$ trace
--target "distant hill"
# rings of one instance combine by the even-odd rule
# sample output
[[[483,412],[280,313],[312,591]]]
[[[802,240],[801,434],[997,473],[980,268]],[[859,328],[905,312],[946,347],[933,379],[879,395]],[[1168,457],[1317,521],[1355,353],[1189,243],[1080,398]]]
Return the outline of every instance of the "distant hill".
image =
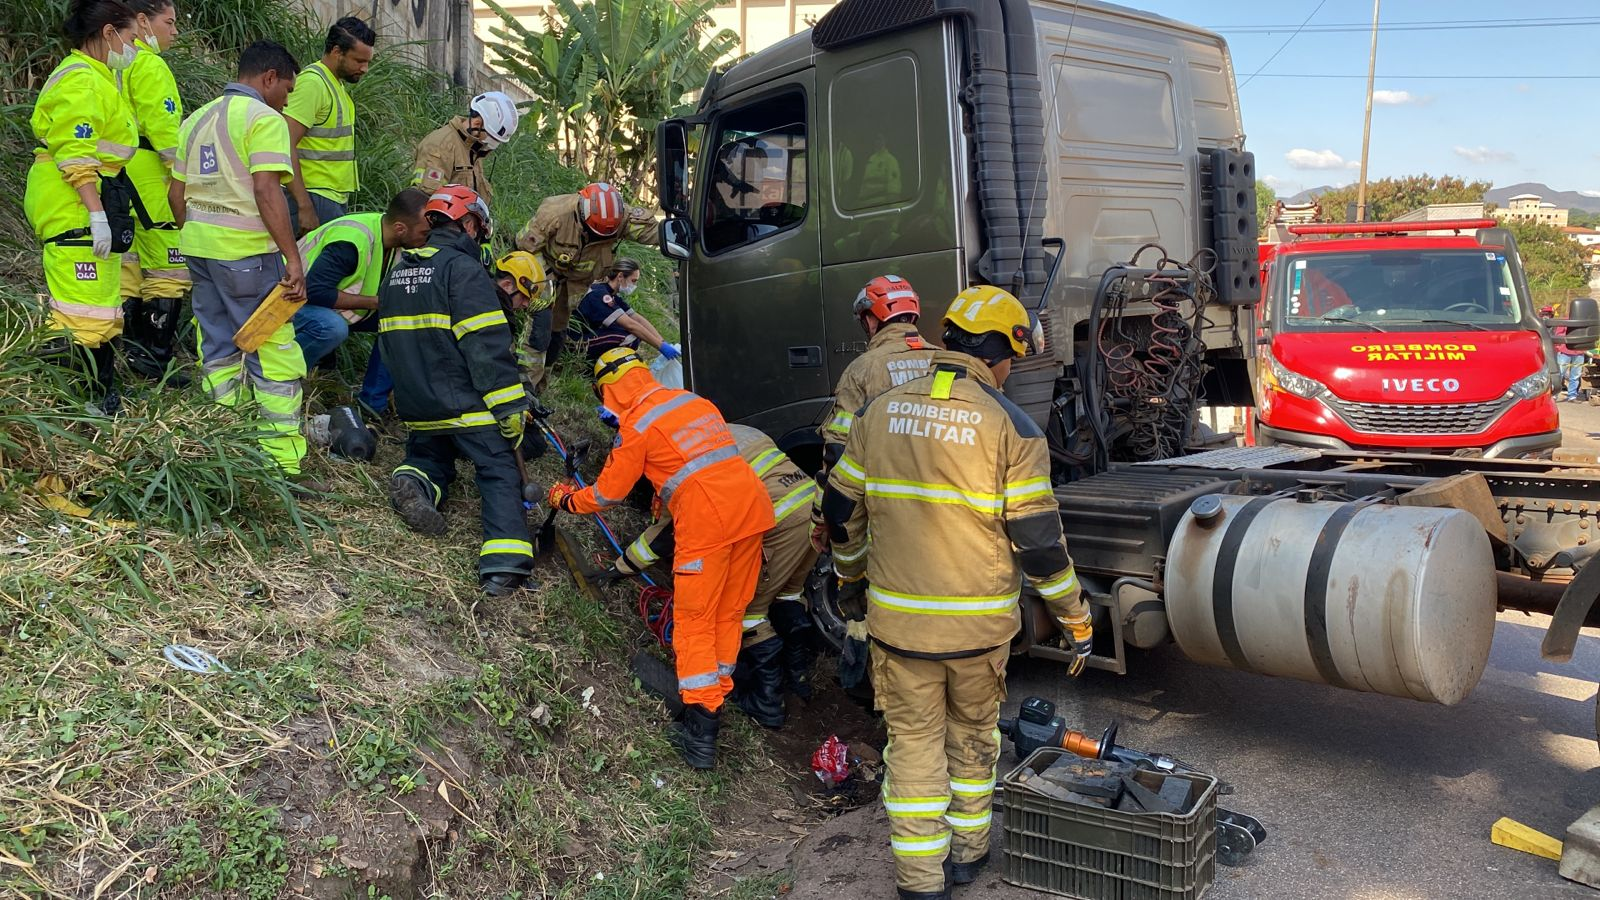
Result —
[[[1539,195],[1543,201],[1552,203],[1561,208],[1578,209],[1590,212],[1600,212],[1600,197],[1590,197],[1575,191],[1558,191],[1544,184],[1525,182],[1491,189],[1485,196],[1486,201],[1504,207],[1510,198],[1519,194],[1530,193]]]
[[[1282,198],[1286,204],[1299,204],[1314,200],[1322,194],[1335,189],[1335,186],[1329,185],[1323,185],[1301,191],[1290,197]]]

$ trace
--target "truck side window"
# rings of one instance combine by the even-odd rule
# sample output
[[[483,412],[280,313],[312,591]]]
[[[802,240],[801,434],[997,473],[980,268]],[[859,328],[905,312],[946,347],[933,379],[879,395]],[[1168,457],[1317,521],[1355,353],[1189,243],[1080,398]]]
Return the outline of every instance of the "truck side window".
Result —
[[[870,62],[844,72],[835,79],[829,94],[833,197],[838,210],[850,213],[899,207],[914,202],[920,194],[918,94],[916,63],[911,56]],[[892,220],[880,227],[892,229],[897,226]]]
[[[724,114],[718,121],[714,155],[706,192],[702,234],[705,253],[713,255],[754,242],[803,222],[808,204],[808,176],[805,96],[799,93],[784,93]]]

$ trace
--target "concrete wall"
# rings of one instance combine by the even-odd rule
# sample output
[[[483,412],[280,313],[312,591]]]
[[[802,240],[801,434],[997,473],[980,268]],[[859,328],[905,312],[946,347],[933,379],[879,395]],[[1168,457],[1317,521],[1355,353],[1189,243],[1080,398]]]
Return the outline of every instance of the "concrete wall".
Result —
[[[346,15],[357,16],[369,22],[379,34],[380,46],[419,42],[402,50],[417,62],[449,77],[456,84],[474,91],[496,88],[506,90],[503,78],[485,65],[483,43],[474,32],[472,0],[306,0],[307,5],[322,23],[329,24]],[[521,92],[514,92],[512,96],[521,97]]]

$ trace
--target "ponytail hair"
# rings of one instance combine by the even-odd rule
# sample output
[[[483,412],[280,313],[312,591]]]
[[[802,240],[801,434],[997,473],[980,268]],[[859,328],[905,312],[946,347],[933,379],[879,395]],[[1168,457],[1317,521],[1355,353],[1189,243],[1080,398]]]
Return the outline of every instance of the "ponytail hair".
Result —
[[[636,260],[626,257],[616,259],[606,271],[606,277],[607,281],[639,271],[642,267]]]
[[[118,30],[132,28],[135,21],[135,12],[121,0],[71,0],[63,27],[63,31],[73,47],[81,49],[102,32],[105,26],[109,25]]]
[[[135,14],[140,14],[150,17],[154,17],[175,5],[175,0],[123,0],[124,4],[128,6]]]

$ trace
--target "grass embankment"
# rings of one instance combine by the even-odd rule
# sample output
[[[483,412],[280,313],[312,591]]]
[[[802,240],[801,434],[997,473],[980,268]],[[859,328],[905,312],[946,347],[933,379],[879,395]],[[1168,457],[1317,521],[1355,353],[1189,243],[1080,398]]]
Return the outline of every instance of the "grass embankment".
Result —
[[[386,506],[386,474],[401,456],[399,430],[386,436],[373,465],[338,464],[314,449],[307,468],[336,488],[333,498],[298,505],[256,446],[251,424],[188,391],[130,387],[124,415],[110,421],[83,415],[76,375],[39,356],[36,256],[13,226],[0,294],[0,862],[0,894],[46,897],[664,897],[687,893],[713,812],[761,766],[760,738],[740,719],[730,723],[723,770],[706,777],[683,769],[661,736],[662,708],[633,687],[625,660],[645,640],[621,588],[603,609],[580,596],[558,564],[544,560],[530,590],[500,601],[476,594],[477,500],[467,465],[446,508],[452,530],[437,540],[408,533]],[[404,179],[411,143],[462,105],[442,81],[383,56],[356,93],[366,186],[357,205],[373,208]],[[191,49],[170,54],[193,109],[220,85],[229,49],[264,32],[286,40],[309,62],[320,40],[279,5],[235,0],[200,11],[208,22],[244,10],[256,25],[191,29]],[[509,231],[546,195],[578,184],[529,135],[497,153],[498,220]],[[565,373],[547,395],[562,433],[607,445],[582,376]],[[214,653],[230,670],[203,676],[169,665],[161,651],[175,643]],[[356,353],[343,375],[308,382],[311,412],[347,402]],[[29,143],[11,129],[0,147],[7,170],[18,171]],[[647,248],[633,247],[652,267],[645,293],[664,297],[664,266]],[[560,473],[553,453],[532,466],[545,484]],[[9,82],[6,103],[27,108],[27,83]],[[776,884],[768,878],[739,891],[756,897]],[[576,535],[595,540],[587,523],[567,522]]]

